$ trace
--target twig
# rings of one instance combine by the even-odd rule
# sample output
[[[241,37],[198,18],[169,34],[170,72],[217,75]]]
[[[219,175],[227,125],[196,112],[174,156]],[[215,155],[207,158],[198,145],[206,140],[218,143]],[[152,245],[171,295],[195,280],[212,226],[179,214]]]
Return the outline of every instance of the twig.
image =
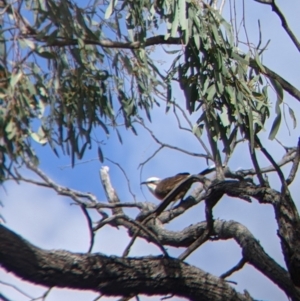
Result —
[[[300,155],[300,137],[298,140],[298,145],[295,157],[293,161],[293,164],[288,177],[286,180],[287,185],[290,185],[293,181],[294,180],[297,173],[298,167],[299,167]]]
[[[246,24],[246,20],[245,7],[245,0],[243,0],[242,3],[242,7],[243,17],[241,21],[242,21],[242,25],[244,29],[245,36],[247,41],[247,46],[248,44],[249,49],[251,52],[252,54],[252,47],[251,49],[250,45],[251,47],[250,42],[248,35]]]
[[[91,217],[90,217],[86,208],[84,205],[80,205],[81,208],[87,220],[88,224],[88,226],[90,234],[90,245],[87,253],[91,253],[94,243],[94,239],[95,235],[94,234],[92,222]]]
[[[98,296],[94,299],[93,300],[93,301],[97,301],[101,299],[103,296],[102,294],[98,294],[100,295]]]
[[[138,120],[137,123],[138,123],[146,129],[150,134],[156,143],[160,145],[162,147],[166,147],[175,150],[179,151],[188,155],[194,156],[195,157],[199,157],[207,159],[212,159],[207,155],[201,154],[187,151],[187,150],[181,148],[168,144],[161,142],[154,134],[142,121]]]
[[[7,286],[8,286],[14,289],[23,295],[28,298],[33,299],[33,297],[23,291],[16,286],[12,284],[5,282],[1,280],[0,283],[1,284]]]
[[[282,171],[275,161],[266,149],[264,148],[256,134],[255,139],[255,141],[260,148],[262,152],[274,167],[280,179],[282,185],[281,190],[283,195],[285,195],[288,191],[287,183],[286,182]]]
[[[198,196],[197,197],[189,195],[186,199],[183,200],[174,208],[165,211],[160,215],[159,219],[163,224],[168,223],[185,212],[190,208],[198,204],[205,199],[206,195],[205,193],[198,195],[202,192],[199,191],[197,194]],[[202,190],[203,192],[203,188],[202,186]]]
[[[103,219],[97,223],[97,225],[93,227],[93,231],[96,231],[100,229],[104,226],[108,224],[112,226],[116,226],[116,225],[115,221],[119,218],[125,215],[123,214],[117,214],[110,217],[106,217],[108,218]]]
[[[20,180],[24,180],[24,181],[34,183],[38,185],[50,188],[53,188],[59,195],[68,196],[72,198],[76,203],[81,204],[85,204],[87,203],[82,200],[79,199],[81,198],[85,198],[89,200],[89,201],[93,203],[97,203],[97,199],[96,196],[90,193],[84,193],[80,191],[73,190],[67,187],[64,187],[57,184],[52,180],[37,167],[32,163],[28,161],[25,162],[25,163],[27,167],[33,171],[45,181],[45,184],[31,180],[26,179],[26,181],[22,176]]]
[[[138,208],[142,210],[142,209],[146,209],[149,207],[143,202],[138,202],[118,203],[100,203],[100,202],[96,204],[86,204],[86,208],[90,208],[88,209],[95,208],[99,209],[102,208],[110,209],[119,208]]]
[[[247,170],[239,170],[235,172],[227,171],[225,169],[225,176],[231,178],[238,178],[247,176],[251,175],[255,175],[256,173],[255,169],[249,169]],[[296,148],[292,148],[288,150],[287,154],[285,154],[281,160],[276,164],[280,167],[281,167],[293,161],[296,155],[296,151],[297,152]],[[276,171],[275,167],[272,165],[262,168],[260,168],[261,173],[266,173]]]
[[[265,51],[271,40],[269,39],[266,44],[265,46],[260,49],[259,50],[262,40],[262,34],[260,20],[258,20],[259,36],[259,41],[257,47],[256,47],[258,51],[258,54],[259,56]]]
[[[248,145],[249,146],[249,150],[251,159],[255,169],[257,177],[258,177],[259,181],[259,182],[262,187],[265,186],[265,182],[261,172],[261,170],[258,163],[256,156],[255,148],[253,145],[253,149],[251,149],[252,147],[250,141]]]
[[[45,300],[49,294],[52,289],[52,287],[51,287],[45,291],[43,295],[37,298],[32,299],[31,301],[35,301],[40,299]]]
[[[208,139],[213,156],[213,160],[216,168],[216,175],[217,179],[221,181],[222,180],[224,179],[224,175],[223,171],[222,162],[219,150],[216,142],[213,137],[214,135],[212,131],[212,123],[215,130],[219,127],[216,121],[211,115],[210,108],[203,104],[204,120],[205,127],[207,132]]]
[[[191,122],[187,116],[185,111],[175,102],[170,102],[175,106],[174,109],[174,113],[176,112],[175,107],[179,109],[184,118],[189,125],[190,127],[190,129],[185,129],[187,130],[191,132],[192,132],[192,130],[193,126]],[[195,135],[194,135],[201,145],[205,151],[207,155],[208,156],[209,156],[211,160],[213,160],[212,155],[206,145],[201,138]],[[177,113],[176,115],[175,113],[176,119],[177,117]],[[180,121],[177,119],[179,123]]]
[[[221,275],[220,278],[224,279],[228,277],[237,271],[242,269],[247,262],[248,261],[243,258],[236,264],[236,265],[226,272]]]
[[[184,127],[181,125],[181,121],[179,117],[175,108],[175,103],[172,104],[174,104],[174,108],[173,110],[175,117],[177,121],[178,127],[181,130],[186,131],[190,133],[192,133],[192,130],[189,128]],[[170,103],[172,103],[171,100]],[[198,138],[197,135],[196,137]]]
[[[137,234],[142,230],[151,238],[152,242],[156,244],[161,250],[166,257],[170,257],[169,256],[166,250],[159,240],[155,233],[147,229],[143,224],[132,219],[125,215],[120,218],[122,218],[139,228],[136,232]],[[125,257],[129,255],[130,249],[133,244],[134,240],[131,240],[131,241],[124,251],[122,256]]]
[[[207,241],[209,237],[209,230],[210,229],[206,228],[202,235],[193,242],[178,258],[178,259],[183,260],[189,256],[193,251],[200,247],[203,243]]]
[[[77,163],[75,164],[76,166],[79,165],[85,164],[95,161],[99,162],[99,158],[97,157],[98,158],[93,158],[88,160],[82,161],[75,162]],[[60,169],[63,170],[67,168],[72,168],[72,164],[68,164],[66,165],[60,166]]]
[[[144,161],[139,164],[138,168],[141,168],[142,167],[147,163],[153,158],[154,158],[157,153],[164,148],[164,146],[160,146],[155,152]]]

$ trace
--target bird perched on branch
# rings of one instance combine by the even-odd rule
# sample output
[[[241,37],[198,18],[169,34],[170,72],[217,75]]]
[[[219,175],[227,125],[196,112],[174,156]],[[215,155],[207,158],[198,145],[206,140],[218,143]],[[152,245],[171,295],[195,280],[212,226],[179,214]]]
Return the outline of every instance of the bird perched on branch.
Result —
[[[174,176],[163,179],[162,179],[155,177],[151,177],[149,178],[145,181],[140,184],[146,184],[149,190],[157,199],[162,200],[181,182],[186,179],[192,174],[188,173],[179,173]],[[182,187],[181,191],[175,196],[173,201],[175,201],[183,198],[186,193],[190,188],[193,183],[192,182],[188,182]],[[213,165],[199,173],[199,175],[205,175],[215,170],[215,166]]]

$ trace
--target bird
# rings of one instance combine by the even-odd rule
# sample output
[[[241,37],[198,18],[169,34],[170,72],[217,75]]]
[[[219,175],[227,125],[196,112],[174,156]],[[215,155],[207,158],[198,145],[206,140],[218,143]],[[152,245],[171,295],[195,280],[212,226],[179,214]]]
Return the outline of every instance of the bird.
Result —
[[[149,178],[145,181],[141,183],[141,185],[145,184],[148,188],[149,190],[157,199],[162,200],[181,182],[188,178],[191,174],[187,172],[182,172],[184,173],[179,173],[174,176],[168,177],[164,179],[161,179],[157,177],[151,177]],[[174,197],[173,202],[183,198],[186,193],[190,188],[193,183],[193,181],[189,181],[185,184],[184,184],[180,192]],[[215,170],[215,165],[212,165],[198,174],[200,175],[205,175]]]

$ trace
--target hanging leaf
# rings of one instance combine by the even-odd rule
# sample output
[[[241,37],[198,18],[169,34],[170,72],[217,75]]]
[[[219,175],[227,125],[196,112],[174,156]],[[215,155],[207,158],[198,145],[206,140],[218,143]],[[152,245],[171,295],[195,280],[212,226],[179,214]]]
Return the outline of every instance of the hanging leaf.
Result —
[[[111,0],[106,10],[105,15],[105,19],[109,19],[113,12],[115,6],[117,5],[118,1],[119,0]]]
[[[277,103],[278,101],[280,105],[281,104],[283,100],[284,95],[283,93],[283,89],[281,85],[277,80],[270,78],[270,81],[275,90],[277,97]]]
[[[230,122],[228,116],[228,110],[224,105],[222,108],[222,113],[220,115],[220,119],[222,123],[223,127],[226,127],[230,125]]]
[[[196,124],[198,123],[194,124],[193,128],[192,129],[193,134],[197,137],[200,138],[202,136],[204,125],[202,124]]]
[[[297,122],[294,111],[289,107],[289,114],[292,119],[293,123],[293,128],[295,129],[297,125]]]
[[[166,110],[166,114],[169,110],[171,105],[172,95],[172,88],[170,83],[168,83],[167,86],[167,99]]]
[[[276,137],[278,131],[281,123],[281,110],[277,115],[272,125],[272,127],[269,135],[269,139],[272,140]]]
[[[265,70],[265,69],[261,63],[260,60],[258,53],[257,51],[255,54],[255,61],[258,66],[263,73],[267,72]]]
[[[99,145],[98,147],[98,157],[100,162],[103,163],[104,159],[102,150],[101,149]]]
[[[24,73],[20,72],[16,74],[12,74],[11,76],[10,83],[11,88],[14,89],[15,85],[20,81],[23,75],[23,74]]]

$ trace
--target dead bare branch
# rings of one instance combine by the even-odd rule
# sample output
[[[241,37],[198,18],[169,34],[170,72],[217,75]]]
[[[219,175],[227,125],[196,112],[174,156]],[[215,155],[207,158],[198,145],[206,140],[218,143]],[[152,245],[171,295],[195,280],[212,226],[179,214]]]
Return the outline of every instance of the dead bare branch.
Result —
[[[105,159],[115,165],[118,166],[118,167],[122,172],[126,179],[127,183],[128,189],[134,200],[136,203],[136,196],[133,192],[131,188],[130,181],[129,177],[128,177],[126,172],[125,171],[119,163],[112,160],[106,157]]]
[[[103,187],[107,197],[108,202],[112,204],[116,204],[120,203],[120,200],[116,192],[111,183],[109,175],[109,167],[107,166],[105,166],[100,169],[100,177],[102,184]],[[112,210],[113,214],[123,214],[123,211],[121,207],[114,207]]]

